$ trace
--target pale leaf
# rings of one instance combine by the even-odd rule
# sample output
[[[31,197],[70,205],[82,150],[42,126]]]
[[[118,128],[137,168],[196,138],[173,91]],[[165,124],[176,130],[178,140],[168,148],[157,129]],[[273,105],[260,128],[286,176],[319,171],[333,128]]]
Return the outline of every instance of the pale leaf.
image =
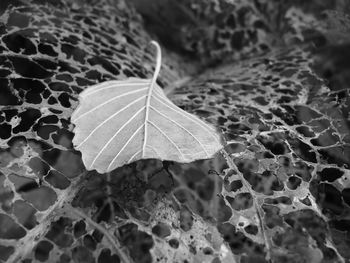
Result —
[[[156,44],[158,51],[157,67],[153,79],[146,79],[130,78],[119,81],[108,81],[89,87],[80,94],[80,104],[70,118],[75,125],[75,136],[73,140],[76,149],[81,150],[84,163],[88,170],[96,169],[100,173],[108,172],[126,164],[142,159],[154,158],[162,160],[167,160],[186,163],[201,159],[211,158],[214,154],[222,148],[220,137],[215,128],[196,117],[179,108],[168,99],[155,81],[160,68],[160,47]]]

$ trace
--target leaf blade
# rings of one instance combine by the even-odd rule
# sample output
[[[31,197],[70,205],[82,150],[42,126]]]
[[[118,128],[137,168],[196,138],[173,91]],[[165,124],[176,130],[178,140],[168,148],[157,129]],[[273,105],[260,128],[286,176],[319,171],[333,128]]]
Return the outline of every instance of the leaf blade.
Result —
[[[154,158],[185,163],[191,162],[196,160],[209,158],[222,148],[219,134],[215,133],[215,128],[196,117],[179,108],[167,98],[160,87],[150,79],[145,80],[132,78],[122,81],[109,81],[92,86],[85,90],[80,97],[80,104],[73,114],[71,119],[75,126],[75,134],[73,141],[75,148],[81,151],[85,166],[90,170],[95,169],[100,173],[108,172],[125,164],[142,159]]]

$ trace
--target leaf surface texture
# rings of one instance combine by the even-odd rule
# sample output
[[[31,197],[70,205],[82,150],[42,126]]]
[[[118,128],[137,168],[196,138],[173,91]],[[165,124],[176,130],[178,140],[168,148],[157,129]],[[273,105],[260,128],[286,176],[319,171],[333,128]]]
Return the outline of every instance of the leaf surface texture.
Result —
[[[167,98],[160,87],[156,83],[150,93],[151,79],[130,78],[124,81],[109,81],[92,86],[80,94],[80,104],[72,116],[72,121],[76,126],[73,142],[77,149],[82,152],[84,163],[89,170],[94,169],[101,173],[108,172],[126,164],[142,159],[152,158],[186,163],[201,159],[211,158],[222,147],[219,136],[214,128],[197,117],[179,108]],[[148,101],[148,92],[151,96]]]

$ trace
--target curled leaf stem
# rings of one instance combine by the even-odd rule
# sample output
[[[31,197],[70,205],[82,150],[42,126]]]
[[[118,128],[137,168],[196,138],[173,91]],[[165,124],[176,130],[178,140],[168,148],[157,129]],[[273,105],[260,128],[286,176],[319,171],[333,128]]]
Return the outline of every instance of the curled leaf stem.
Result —
[[[151,89],[149,90],[152,90],[152,88],[156,81],[158,77],[160,71],[161,65],[161,49],[157,41],[152,40],[150,43],[156,47],[156,65],[155,70],[153,75],[151,85]]]
[[[147,142],[148,130],[147,124],[149,121],[149,110],[150,102],[152,95],[153,88],[156,83],[157,78],[159,74],[161,66],[161,49],[159,45],[156,41],[151,41],[150,43],[156,47],[157,55],[156,62],[156,66],[149,89],[147,95],[146,105],[145,110],[146,108],[145,116],[145,120],[144,137],[142,151],[142,159],[143,157],[144,159]]]

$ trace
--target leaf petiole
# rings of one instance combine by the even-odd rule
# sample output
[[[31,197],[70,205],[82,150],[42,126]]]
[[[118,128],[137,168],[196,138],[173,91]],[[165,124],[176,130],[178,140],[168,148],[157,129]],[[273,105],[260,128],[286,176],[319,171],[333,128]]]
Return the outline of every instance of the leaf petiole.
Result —
[[[156,57],[157,55],[156,61],[156,65],[154,74],[152,78],[151,84],[148,91],[147,95],[146,106],[145,119],[144,123],[146,124],[144,127],[144,134],[142,152],[142,159],[143,157],[144,159],[146,150],[148,133],[148,127],[147,123],[149,122],[149,108],[152,95],[153,88],[156,83],[157,78],[159,74],[161,66],[161,49],[158,43],[157,42],[152,40],[150,43],[156,47]]]

